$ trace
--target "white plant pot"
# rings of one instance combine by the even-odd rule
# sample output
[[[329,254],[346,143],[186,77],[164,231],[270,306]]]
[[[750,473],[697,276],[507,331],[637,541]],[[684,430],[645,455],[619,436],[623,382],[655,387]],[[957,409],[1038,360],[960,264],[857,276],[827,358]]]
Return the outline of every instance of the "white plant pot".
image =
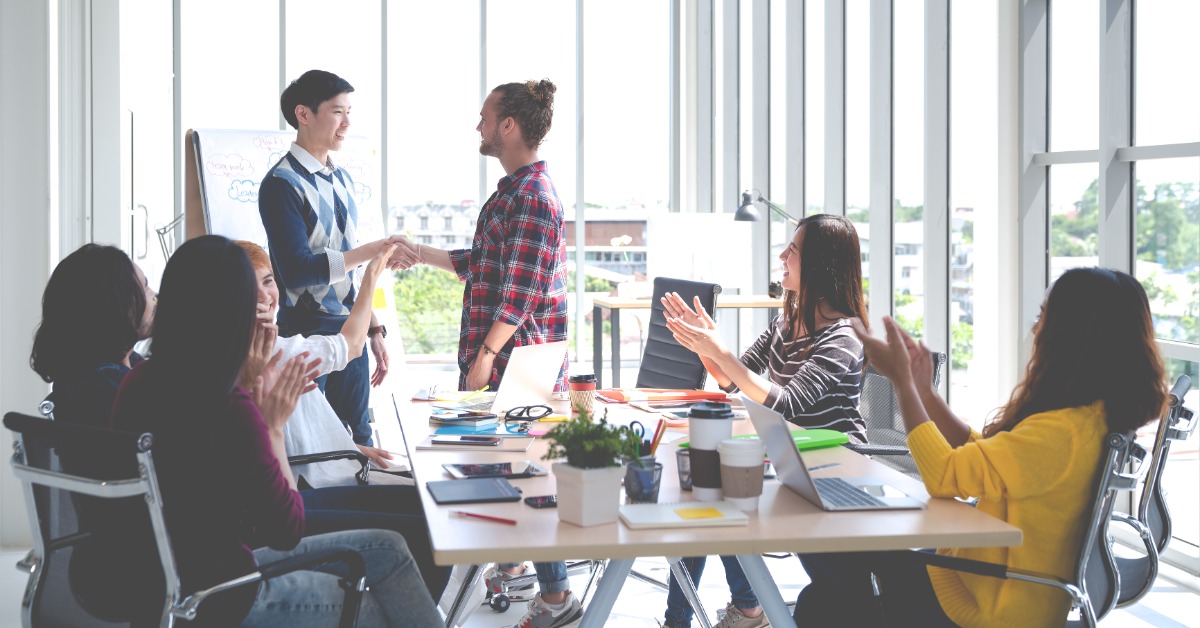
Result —
[[[583,527],[616,522],[621,500],[620,486],[625,472],[624,466],[619,466],[591,469],[581,469],[562,462],[555,462],[552,466],[556,480],[558,501],[557,511],[560,520]]]

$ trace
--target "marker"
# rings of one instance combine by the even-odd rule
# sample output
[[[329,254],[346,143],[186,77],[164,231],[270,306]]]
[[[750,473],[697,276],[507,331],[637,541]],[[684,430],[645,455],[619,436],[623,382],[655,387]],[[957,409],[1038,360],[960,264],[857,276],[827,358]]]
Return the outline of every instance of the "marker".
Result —
[[[452,511],[452,514],[459,516],[510,525],[517,525],[517,521],[510,519],[474,513],[462,511]]]
[[[489,385],[486,385],[481,388],[467,395],[459,400],[460,402],[464,402],[468,399],[485,391],[489,389]]]

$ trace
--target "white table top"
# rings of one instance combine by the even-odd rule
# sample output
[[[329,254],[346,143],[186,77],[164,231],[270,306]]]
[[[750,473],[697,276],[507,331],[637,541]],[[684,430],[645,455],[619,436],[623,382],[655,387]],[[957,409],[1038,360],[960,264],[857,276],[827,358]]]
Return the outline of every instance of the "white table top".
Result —
[[[752,513],[747,527],[690,528],[630,530],[619,522],[583,528],[559,521],[555,509],[533,509],[522,502],[437,506],[424,487],[426,481],[450,479],[440,465],[449,462],[485,463],[532,460],[549,467],[549,462],[540,460],[547,448],[544,439],[537,439],[525,453],[417,450],[413,447],[429,433],[429,404],[403,401],[397,400],[410,463],[421,494],[430,529],[436,563],[445,564],[621,558],[648,556],[887,550],[936,547],[1012,546],[1021,544],[1021,530],[952,499],[930,499],[922,484],[843,447],[805,452],[805,460],[814,466],[834,462],[838,465],[815,472],[814,476],[881,477],[912,496],[929,502],[926,510],[899,511],[825,512],[774,480],[766,480],[758,512]],[[686,429],[670,429],[665,436],[656,456],[664,466],[659,502],[692,501],[691,492],[679,490],[674,443],[687,440]],[[609,405],[609,421],[622,423],[637,419],[652,430],[658,416],[622,405]],[[555,494],[555,479],[551,476],[511,480],[527,496]],[[518,520],[517,526],[452,516],[454,509]],[[735,421],[734,433],[753,432],[749,420]],[[623,492],[614,494],[613,499],[624,500]]]

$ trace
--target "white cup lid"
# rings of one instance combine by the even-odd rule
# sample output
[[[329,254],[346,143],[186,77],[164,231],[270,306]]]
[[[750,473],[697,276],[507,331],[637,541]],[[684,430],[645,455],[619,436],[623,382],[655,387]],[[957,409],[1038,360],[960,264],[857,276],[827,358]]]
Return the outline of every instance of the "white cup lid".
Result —
[[[765,452],[765,447],[758,436],[746,438],[728,438],[721,441],[718,446],[718,451],[722,453],[727,452],[734,454],[739,454],[743,453],[748,454],[758,453],[762,456]]]

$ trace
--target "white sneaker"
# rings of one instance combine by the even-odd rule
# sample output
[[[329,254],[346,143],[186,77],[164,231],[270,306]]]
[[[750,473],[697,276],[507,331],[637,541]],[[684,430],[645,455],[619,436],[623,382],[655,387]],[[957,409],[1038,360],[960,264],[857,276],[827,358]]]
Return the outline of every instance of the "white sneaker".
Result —
[[[562,604],[560,609],[552,609],[543,599],[540,592],[529,602],[527,612],[513,628],[561,628],[579,625],[583,615],[583,611],[580,601],[568,591],[568,600]]]
[[[713,628],[770,628],[770,624],[764,612],[754,617],[749,617],[743,614],[744,613],[730,602],[725,609],[724,616]]]

